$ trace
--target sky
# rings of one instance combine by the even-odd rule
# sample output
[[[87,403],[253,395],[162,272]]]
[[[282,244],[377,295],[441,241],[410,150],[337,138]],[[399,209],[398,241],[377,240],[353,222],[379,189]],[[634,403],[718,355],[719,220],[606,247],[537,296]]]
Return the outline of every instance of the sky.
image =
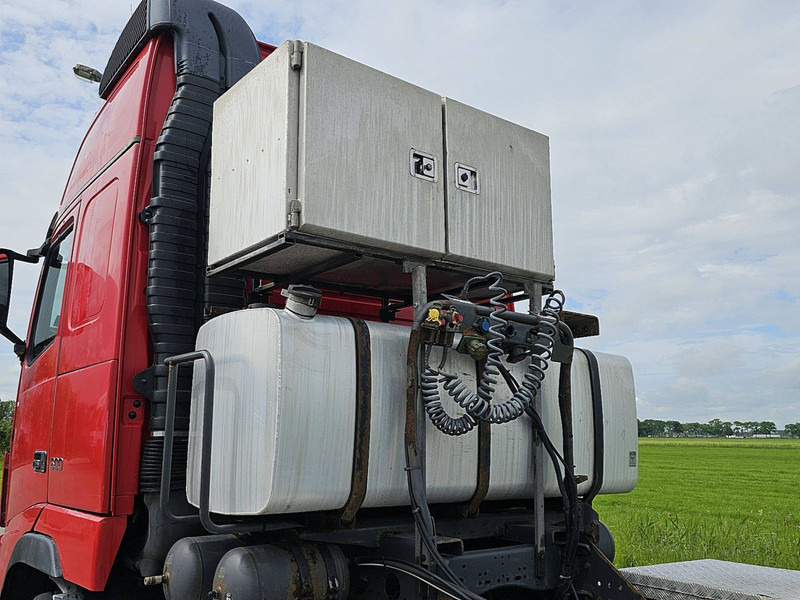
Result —
[[[579,341],[586,348],[626,355],[634,367],[639,417],[705,422],[711,419],[774,421],[779,425],[800,421],[800,41],[800,3],[716,1],[435,1],[230,0],[261,40],[277,44],[287,39],[305,39],[421,86],[549,135],[557,285],[568,296],[567,308],[600,316],[601,336]],[[104,0],[0,0],[0,246],[23,250],[39,245],[61,196],[77,148],[100,102],[96,87],[75,78],[70,67],[79,62],[101,69],[136,3]],[[18,334],[26,329],[38,268],[20,264],[16,272],[10,324]],[[20,366],[5,340],[0,340],[0,398],[14,398]]]

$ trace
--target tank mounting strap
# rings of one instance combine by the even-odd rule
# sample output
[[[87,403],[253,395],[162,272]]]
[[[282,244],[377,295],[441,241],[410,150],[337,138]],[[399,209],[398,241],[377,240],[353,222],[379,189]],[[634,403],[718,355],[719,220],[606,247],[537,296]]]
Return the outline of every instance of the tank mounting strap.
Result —
[[[366,494],[369,459],[372,385],[371,374],[371,343],[369,329],[365,321],[356,318],[348,317],[355,331],[356,358],[356,410],[355,433],[350,496],[344,506],[339,512],[338,517],[339,523],[343,526],[352,526],[357,513],[363,502]]]
[[[293,540],[290,540],[284,543],[275,545],[283,547],[291,553],[298,569],[298,574],[300,586],[299,594],[298,598],[305,600],[313,600],[314,596],[314,591],[311,573],[308,561],[299,543]]]
[[[592,486],[583,499],[590,504],[602,488],[604,476],[604,464],[603,407],[601,385],[599,371],[599,366],[596,356],[589,350],[577,348],[586,356],[589,370],[591,395],[593,412],[594,446],[594,456],[593,477]]]
[[[478,425],[478,452],[477,483],[475,491],[470,499],[459,507],[462,515],[466,517],[476,517],[479,513],[479,508],[488,493],[489,489],[491,461],[491,423],[482,420]],[[479,381],[485,361],[476,362],[476,376]]]
[[[325,544],[316,544],[325,565],[328,588],[326,596],[326,600],[339,600],[341,587],[335,561],[327,545]]]

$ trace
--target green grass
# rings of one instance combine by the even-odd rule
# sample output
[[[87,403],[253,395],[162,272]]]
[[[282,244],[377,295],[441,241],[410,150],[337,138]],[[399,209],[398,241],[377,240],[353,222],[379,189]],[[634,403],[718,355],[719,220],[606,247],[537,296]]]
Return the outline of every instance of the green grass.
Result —
[[[616,565],[620,567],[709,558],[800,570],[800,440],[762,439],[735,440],[717,439],[639,439],[639,484],[631,494],[603,496],[596,499],[595,508],[613,533],[617,546]]]

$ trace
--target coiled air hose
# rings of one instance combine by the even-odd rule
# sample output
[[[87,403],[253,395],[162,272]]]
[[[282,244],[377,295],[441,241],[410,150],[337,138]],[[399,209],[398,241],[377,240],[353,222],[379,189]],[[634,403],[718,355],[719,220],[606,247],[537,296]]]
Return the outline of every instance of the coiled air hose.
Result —
[[[461,297],[465,297],[470,283],[479,280],[493,280],[487,288],[494,294],[490,300],[492,311],[489,316],[490,325],[488,331],[486,364],[479,379],[476,393],[472,391],[457,373],[443,372],[446,356],[445,350],[438,368],[430,367],[430,345],[424,349],[425,362],[420,377],[420,389],[426,413],[433,424],[446,435],[456,436],[467,434],[480,421],[496,424],[508,423],[521,417],[533,403],[541,388],[551,356],[560,316],[564,303],[564,294],[557,289],[548,297],[539,316],[539,324],[530,355],[531,359],[522,383],[506,402],[492,403],[498,378],[503,367],[501,360],[503,352],[501,347],[509,321],[502,316],[508,311],[503,301],[509,293],[501,285],[503,277],[500,272],[493,272],[483,277],[470,280],[465,287]],[[448,415],[442,404],[439,388],[440,382],[450,397],[467,413],[457,418]]]
[[[466,587],[439,552],[434,540],[435,532],[427,501],[426,489],[414,415],[415,396],[414,383],[415,379],[428,417],[438,429],[449,435],[461,435],[470,431],[481,421],[492,423],[507,423],[527,413],[533,418],[535,428],[544,439],[546,448],[554,464],[570,530],[574,527],[575,498],[559,467],[564,461],[548,438],[540,418],[533,408],[535,397],[540,391],[551,356],[564,299],[563,292],[555,291],[548,297],[540,314],[536,337],[531,347],[531,360],[521,386],[517,384],[501,361],[508,322],[502,315],[508,310],[503,302],[508,293],[501,285],[502,273],[494,272],[486,276],[468,281],[462,293],[464,300],[470,285],[476,281],[493,280],[488,289],[496,294],[490,300],[491,307],[487,358],[476,393],[470,392],[457,374],[443,372],[448,350],[444,349],[437,369],[430,366],[431,344],[421,340],[418,325],[413,331],[409,342],[408,363],[411,384],[407,392],[406,449],[406,471],[409,497],[416,528],[428,557],[443,576],[439,577],[413,565],[397,563],[391,564],[386,560],[374,562],[361,562],[362,566],[380,566],[397,569],[415,577],[448,596],[460,600],[484,600]],[[456,419],[447,414],[442,405],[439,390],[439,383],[466,413]],[[511,399],[499,404],[492,404],[497,378],[502,375],[513,392]],[[559,588],[575,591],[567,575]],[[564,464],[565,471],[571,475],[571,468]],[[417,357],[421,350],[423,359],[418,362]],[[570,566],[572,561],[564,561],[564,567]]]

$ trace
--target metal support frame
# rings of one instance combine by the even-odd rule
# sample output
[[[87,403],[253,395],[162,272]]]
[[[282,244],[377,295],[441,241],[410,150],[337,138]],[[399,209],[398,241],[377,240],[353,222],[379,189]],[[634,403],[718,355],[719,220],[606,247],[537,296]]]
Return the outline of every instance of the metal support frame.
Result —
[[[407,420],[413,421],[413,437],[416,465],[409,462],[407,468],[417,468],[423,491],[427,489],[426,474],[426,434],[425,412],[418,382],[420,374],[424,368],[424,353],[417,352],[415,356],[409,356],[409,391],[413,385],[413,404],[406,407],[413,408],[412,413],[406,415]],[[416,333],[418,328],[424,317],[424,308],[427,303],[427,293],[426,266],[419,263],[406,262],[402,265],[404,272],[410,272],[412,277],[412,302],[414,313],[412,331]],[[432,568],[432,561],[424,545],[419,526],[415,526],[414,545],[414,554],[416,563]],[[417,595],[421,598],[426,598],[428,593],[428,587],[417,584]],[[424,518],[433,519],[424,506]],[[413,477],[415,473],[409,473],[409,477]],[[423,498],[423,502],[427,502],[427,498]],[[407,421],[407,434],[409,424]]]
[[[175,515],[169,505],[172,474],[172,460],[175,432],[175,411],[177,400],[177,371],[182,364],[188,364],[200,359],[204,359],[206,374],[206,384],[204,392],[204,403],[211,397],[213,403],[215,368],[213,358],[207,350],[194,352],[166,358],[164,362],[168,367],[168,380],[163,452],[160,488],[160,509],[170,522],[177,524],[182,523],[196,523],[201,520],[198,514]]]
[[[539,435],[535,433],[534,440],[534,515],[535,537],[534,541],[535,551],[535,567],[534,571],[537,578],[542,578],[546,575],[545,548],[545,538],[544,473],[545,455]],[[528,281],[525,285],[525,292],[529,299],[529,315],[536,317],[541,310],[542,296],[542,284]],[[534,410],[541,415],[542,407],[541,396],[537,394],[534,400]]]

